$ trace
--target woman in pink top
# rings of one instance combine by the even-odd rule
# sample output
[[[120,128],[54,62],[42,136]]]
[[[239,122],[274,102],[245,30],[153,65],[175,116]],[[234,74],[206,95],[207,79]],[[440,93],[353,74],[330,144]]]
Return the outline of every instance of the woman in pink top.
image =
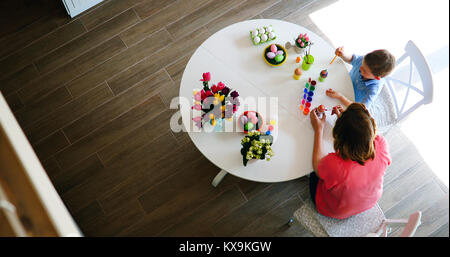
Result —
[[[311,123],[315,132],[313,155],[312,159],[314,171],[310,176],[310,190],[312,199],[319,213],[326,216],[339,219],[344,219],[372,208],[382,195],[383,177],[387,167],[391,162],[387,142],[382,136],[376,134],[376,126],[375,122],[364,105],[360,103],[352,103],[344,112],[342,107],[334,108],[333,112],[338,116],[333,132],[334,148],[336,152],[327,154],[323,152],[321,146],[325,121],[325,114],[320,120],[315,109],[310,113]]]

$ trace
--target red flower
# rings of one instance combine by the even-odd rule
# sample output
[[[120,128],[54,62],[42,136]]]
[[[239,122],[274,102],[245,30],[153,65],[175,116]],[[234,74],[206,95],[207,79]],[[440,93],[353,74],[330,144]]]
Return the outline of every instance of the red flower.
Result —
[[[219,82],[217,86],[217,89],[220,91],[224,89],[225,88],[225,84],[221,82]]]
[[[214,94],[209,90],[207,91],[206,92],[206,97],[212,96]]]
[[[205,91],[203,90],[201,90],[201,100],[203,100],[207,97]]]
[[[206,72],[208,73],[203,73],[203,79],[199,80],[205,82],[206,82],[210,81],[211,77],[210,72]]]
[[[211,88],[212,92],[215,93],[218,91],[218,87],[215,85],[214,84]]]

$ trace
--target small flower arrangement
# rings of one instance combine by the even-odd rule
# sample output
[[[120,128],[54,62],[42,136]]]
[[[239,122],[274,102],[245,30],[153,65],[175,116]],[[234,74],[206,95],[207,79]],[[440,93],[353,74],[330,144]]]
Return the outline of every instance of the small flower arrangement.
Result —
[[[243,164],[245,167],[250,159],[257,159],[270,161],[270,158],[274,155],[271,147],[273,140],[272,135],[263,135],[258,131],[250,131],[241,141],[242,148],[241,149],[241,153],[243,157]],[[266,160],[266,155],[268,156]]]
[[[299,34],[299,36],[295,39],[295,43],[297,47],[301,48],[305,48],[311,44],[312,43],[307,35],[307,33],[303,34]]]
[[[219,82],[217,85],[209,86],[209,82],[211,79],[211,72],[203,73],[201,81],[203,82],[203,90],[196,90],[193,92],[194,98],[194,104],[192,109],[199,111],[201,111],[201,115],[193,118],[193,120],[198,128],[202,128],[205,122],[209,122],[212,126],[220,125],[221,128],[224,119],[230,120],[240,105],[238,92],[226,86],[223,82]]]

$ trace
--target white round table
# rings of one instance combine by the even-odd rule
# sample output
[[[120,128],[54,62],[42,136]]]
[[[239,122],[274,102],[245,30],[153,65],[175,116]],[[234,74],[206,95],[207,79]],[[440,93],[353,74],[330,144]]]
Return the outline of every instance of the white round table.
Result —
[[[190,101],[180,101],[180,108],[183,124],[188,130],[190,138],[203,155],[222,170],[212,182],[215,187],[225,174],[229,173],[244,179],[260,182],[278,182],[292,180],[312,172],[312,157],[314,132],[310,123],[310,117],[299,110],[304,89],[309,77],[317,82],[312,102],[311,109],[321,104],[329,108],[341,103],[326,96],[324,91],[330,87],[340,92],[349,99],[354,100],[353,87],[346,67],[341,59],[337,58],[332,65],[328,65],[334,56],[334,48],[320,37],[307,29],[298,25],[283,21],[268,19],[259,19],[240,22],[229,26],[217,32],[206,40],[193,54],[184,71],[180,87],[180,97]],[[274,154],[270,161],[263,160],[251,161],[244,168],[241,153],[241,140],[245,134],[241,132],[221,132],[213,133],[189,131],[193,127],[192,92],[203,88],[200,80],[205,72],[211,72],[210,86],[221,81],[226,85],[238,91],[241,99],[271,97],[278,100],[276,115],[260,110],[264,119],[276,119],[278,125],[275,129],[278,133],[272,147]],[[265,47],[274,43],[284,46],[287,41],[293,42],[295,37],[301,33],[307,33],[313,43],[311,53],[315,59],[314,63],[308,71],[304,71],[299,81],[293,79],[294,70],[302,65],[295,62],[298,55],[293,48],[289,49],[286,62],[278,67],[269,66],[262,58]],[[251,42],[249,30],[271,25],[277,36],[275,40],[256,46]],[[331,131],[335,120],[335,115],[331,116],[328,110],[327,115],[327,124],[324,131],[324,151],[333,152]],[[319,72],[326,68],[329,74],[324,83],[318,81]],[[248,107],[241,105],[235,116],[235,121]]]

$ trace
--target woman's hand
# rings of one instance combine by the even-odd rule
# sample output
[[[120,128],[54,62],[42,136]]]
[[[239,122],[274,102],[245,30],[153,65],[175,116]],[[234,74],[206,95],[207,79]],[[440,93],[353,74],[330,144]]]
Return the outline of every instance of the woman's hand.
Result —
[[[313,128],[316,133],[322,133],[325,125],[326,116],[324,111],[322,118],[319,118],[317,114],[318,114],[318,112],[317,108],[314,108],[310,113],[310,117],[311,123]]]
[[[332,109],[332,113],[330,114],[333,114],[331,115],[336,114],[338,118],[342,115],[342,112],[344,112],[344,108],[340,105],[336,105],[338,106],[334,106]]]

